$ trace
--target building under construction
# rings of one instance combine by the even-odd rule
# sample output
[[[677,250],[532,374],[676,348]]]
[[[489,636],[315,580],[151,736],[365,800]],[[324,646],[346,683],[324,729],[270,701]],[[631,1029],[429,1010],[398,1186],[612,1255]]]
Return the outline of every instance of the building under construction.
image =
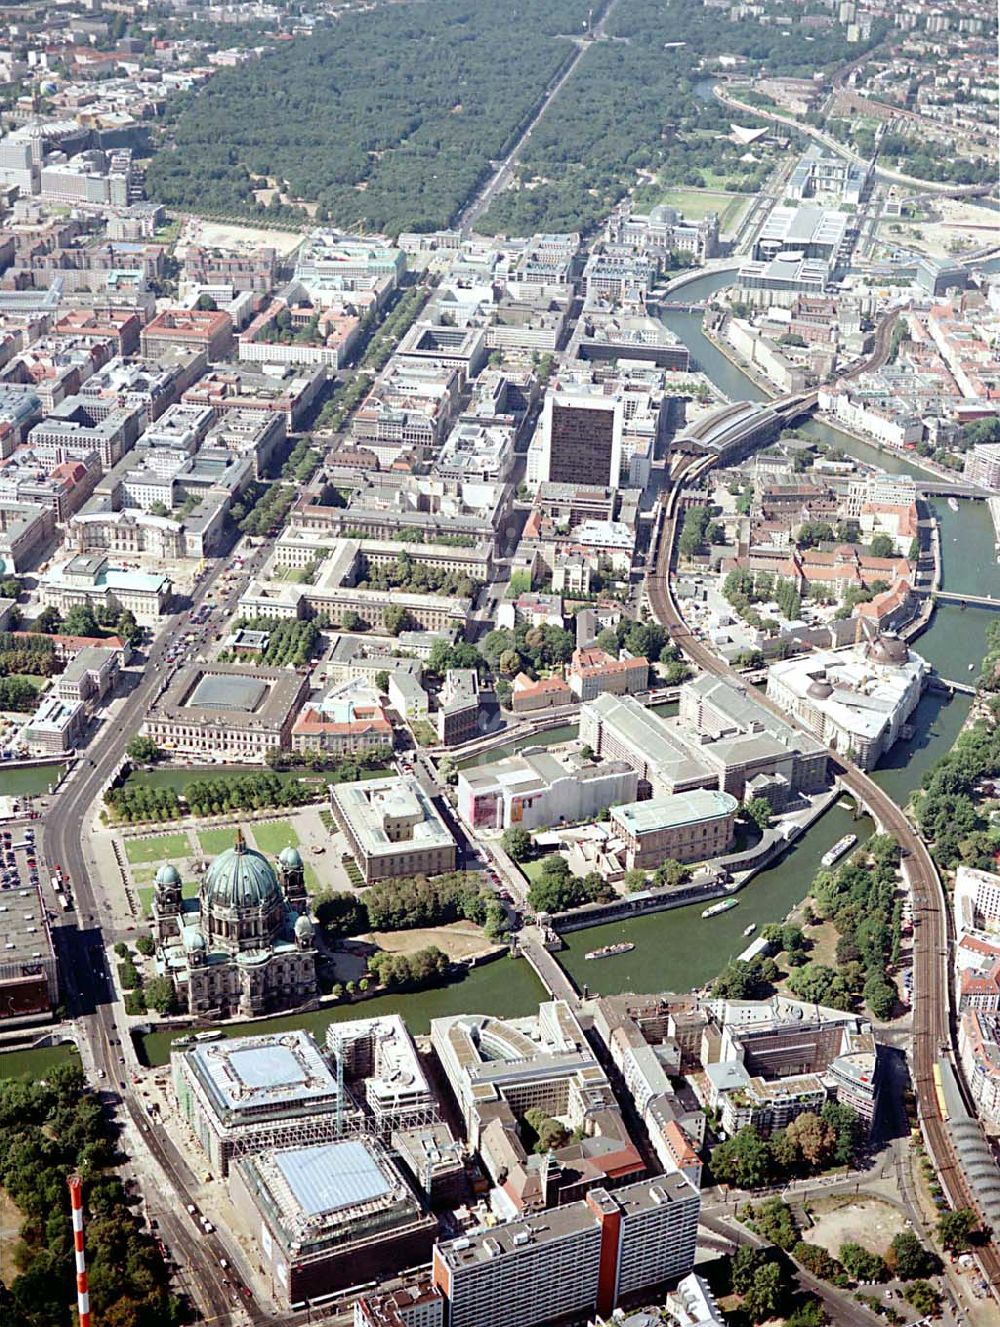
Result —
[[[342,1135],[357,1133],[363,1126],[362,1116],[343,1086],[342,1078],[331,1069],[312,1035],[300,1030],[283,1033],[204,1041],[195,1038],[172,1052],[171,1063],[174,1088],[183,1117],[188,1121],[215,1174],[225,1176],[234,1157],[271,1148],[333,1141]]]
[[[440,1120],[438,1106],[427,1080],[413,1041],[401,1017],[394,1014],[334,1023],[327,1030],[326,1045],[334,1064],[342,1063],[342,1080],[351,1085],[370,1117],[371,1129],[385,1141],[396,1130],[431,1124]]]
[[[379,1142],[371,1137],[357,1136],[326,1143],[274,1148],[234,1160],[228,1187],[235,1207],[253,1234],[253,1256],[275,1299],[286,1307],[379,1277],[388,1268],[410,1268],[429,1259],[438,1223],[426,1212]]]

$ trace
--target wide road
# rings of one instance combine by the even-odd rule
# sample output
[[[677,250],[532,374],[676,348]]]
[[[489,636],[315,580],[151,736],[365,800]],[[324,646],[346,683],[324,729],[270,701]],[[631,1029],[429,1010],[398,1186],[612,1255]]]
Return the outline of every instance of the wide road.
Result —
[[[574,54],[543,95],[533,116],[511,149],[487,181],[466,204],[456,220],[456,227],[465,233],[472,232],[476,222],[488,209],[495,197],[509,185],[519,158],[535,127],[561,92],[567,82],[571,78],[592,42],[580,40]],[[603,37],[605,22],[619,1],[609,0],[593,29],[593,39]]]
[[[107,1092],[116,1095],[132,1118],[136,1130],[177,1190],[175,1217],[164,1224],[163,1235],[175,1260],[186,1269],[207,1320],[222,1323],[246,1321],[242,1309],[236,1315],[218,1260],[222,1251],[216,1240],[201,1234],[183,1210],[191,1199],[184,1187],[172,1145],[159,1139],[154,1128],[144,1134],[145,1114],[133,1095],[128,1064],[132,1052],[115,1020],[115,993],[105,966],[111,938],[101,935],[102,892],[86,850],[91,807],[120,767],[128,741],[137,733],[150,703],[169,673],[164,653],[185,625],[187,610],[170,617],[150,647],[138,682],[117,715],[102,727],[87,748],[87,758],[80,760],[51,802],[44,821],[42,847],[47,864],[59,863],[70,879],[76,910],[75,917],[61,918],[53,929],[65,1001],[82,1029],[97,1069],[105,1071]],[[195,591],[194,605],[205,599],[228,564],[221,558]],[[266,550],[262,546],[249,560],[240,582],[225,595],[226,604],[231,606]],[[198,630],[194,649],[215,631],[219,613]],[[251,1309],[252,1321],[266,1320]]]
[[[929,1152],[952,1206],[978,1208],[960,1165],[938,1102],[933,1076],[934,1063],[943,1052],[953,1052],[949,991],[948,911],[941,881],[923,840],[894,800],[854,765],[831,753],[830,762],[842,782],[870,812],[881,830],[897,840],[903,853],[903,867],[914,897],[914,969],[912,1069],[920,1119]],[[654,564],[646,585],[651,610],[689,660],[708,673],[738,681],[740,676],[689,630],[675,603],[670,582],[677,521],[676,500],[684,473],[693,470],[704,473],[711,460],[693,456],[675,477],[675,484],[667,498]],[[994,1241],[979,1251],[980,1262],[991,1287],[1000,1286],[1000,1251]],[[756,699],[790,723],[796,720],[759,693]]]

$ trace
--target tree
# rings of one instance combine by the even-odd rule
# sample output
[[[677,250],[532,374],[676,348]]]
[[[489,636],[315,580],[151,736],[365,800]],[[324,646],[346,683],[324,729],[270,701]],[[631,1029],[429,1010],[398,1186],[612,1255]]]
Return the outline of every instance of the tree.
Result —
[[[647,877],[644,871],[637,869],[629,869],[625,874],[623,882],[627,892],[634,893],[644,890],[647,886]]]
[[[770,1171],[770,1155],[768,1147],[755,1128],[749,1125],[742,1128],[731,1138],[716,1146],[711,1155],[711,1169],[717,1181],[745,1189],[757,1188],[764,1184]]]
[[[817,1297],[810,1296],[801,1299],[792,1311],[785,1316],[785,1327],[824,1327],[829,1322],[829,1318],[821,1301]]]
[[[499,672],[504,676],[509,678],[514,676],[521,671],[521,659],[517,650],[512,649],[503,651],[498,662]]]
[[[137,735],[126,745],[126,753],[130,759],[142,763],[154,763],[162,757],[163,753],[153,738],[142,735]]]
[[[195,308],[202,311],[217,311],[217,304],[214,298],[208,293],[203,293],[198,297]]]
[[[125,608],[118,616],[115,625],[116,634],[130,644],[134,644],[142,638],[143,630],[139,625],[132,611]]]
[[[657,887],[678,887],[687,881],[691,873],[689,867],[673,859],[665,859],[656,869],[654,873],[654,882]]]
[[[940,1259],[923,1245],[916,1235],[911,1231],[904,1231],[894,1236],[886,1256],[886,1262],[895,1277],[904,1281],[910,1281],[934,1275],[940,1271]]]
[[[882,1257],[871,1252],[863,1246],[855,1242],[847,1242],[839,1249],[839,1260],[849,1275],[856,1281],[881,1282],[887,1279],[888,1270]]]
[[[63,621],[63,634],[87,637],[96,637],[101,634],[99,624],[92,608],[87,604],[83,604],[72,607]]]
[[[895,557],[895,544],[891,537],[884,533],[880,533],[873,536],[869,546],[869,550],[872,557],[885,559]]]
[[[969,1248],[972,1242],[971,1236],[978,1223],[975,1212],[968,1208],[962,1208],[942,1214],[938,1221],[937,1233],[943,1247],[950,1252],[961,1252]]]
[[[532,1107],[525,1112],[524,1119],[525,1132],[527,1136],[525,1141],[534,1153],[543,1155],[551,1150],[554,1151],[566,1145],[569,1139],[569,1132],[560,1120],[547,1115],[545,1111],[539,1107]]]
[[[771,1198],[757,1205],[749,1204],[740,1211],[740,1219],[764,1239],[782,1249],[790,1251],[799,1240],[799,1230],[791,1209],[779,1198]]]
[[[786,1129],[786,1134],[793,1143],[804,1161],[811,1167],[817,1167],[826,1163],[833,1154],[836,1143],[836,1134],[832,1126],[813,1112],[803,1112],[789,1123]]]
[[[390,635],[397,636],[409,627],[409,612],[400,604],[389,604],[383,612],[383,624],[386,630]]]
[[[878,973],[873,973],[865,983],[863,990],[863,1000],[876,1019],[885,1020],[891,1018],[897,1004],[897,991],[893,984]]]
[[[344,936],[358,934],[369,929],[370,921],[368,910],[364,901],[355,895],[348,892],[326,892],[316,895],[314,901],[314,912],[318,923],[329,941],[334,941]]]
[[[750,1286],[743,1297],[742,1306],[753,1323],[762,1323],[778,1314],[787,1292],[787,1287],[781,1268],[777,1262],[769,1262],[756,1271]]]
[[[940,1312],[941,1304],[941,1297],[935,1288],[926,1280],[916,1280],[904,1289],[904,1297],[922,1317],[935,1316]]]
[[[151,937],[143,935],[139,937],[136,942],[136,949],[143,957],[151,957],[155,951],[155,944]]]
[[[527,831],[518,827],[511,827],[504,831],[501,842],[505,852],[516,862],[526,861],[531,855],[533,850],[533,839]]]
[[[528,895],[528,901],[531,907],[539,912],[552,913],[564,911],[597,900],[605,893],[604,881],[595,873],[581,878],[572,873],[565,859],[556,853],[544,859],[538,878],[532,882]]]
[[[828,1102],[822,1107],[821,1118],[833,1128],[836,1136],[832,1164],[840,1166],[848,1165],[853,1161],[861,1142],[862,1129],[860,1116],[851,1107],[835,1102]]]
[[[389,672],[383,669],[376,672],[374,680],[377,688],[381,693],[386,694],[388,691],[390,676]]]
[[[347,632],[355,632],[361,629],[363,622],[359,614],[353,610],[347,610],[342,614],[340,624],[342,629]]]
[[[772,807],[765,797],[754,797],[745,803],[743,809],[744,813],[757,827],[763,833],[769,826],[772,814]]]
[[[796,541],[800,548],[814,547],[824,542],[832,542],[836,536],[831,523],[824,521],[806,521],[800,526]]]
[[[33,623],[32,630],[38,632],[46,634],[53,634],[59,631],[61,622],[61,616],[58,610],[53,606],[49,606],[42,609]]]
[[[766,1250],[747,1245],[740,1245],[732,1256],[730,1264],[730,1278],[734,1292],[741,1295],[747,1293],[756,1275],[771,1260]]]
[[[794,1245],[791,1251],[792,1257],[814,1276],[837,1285],[846,1283],[847,1278],[843,1267],[823,1246],[801,1241]]]
[[[177,1004],[173,983],[168,977],[157,976],[152,978],[145,984],[144,991],[147,1003],[149,1007],[162,1015],[166,1015],[176,1012]]]

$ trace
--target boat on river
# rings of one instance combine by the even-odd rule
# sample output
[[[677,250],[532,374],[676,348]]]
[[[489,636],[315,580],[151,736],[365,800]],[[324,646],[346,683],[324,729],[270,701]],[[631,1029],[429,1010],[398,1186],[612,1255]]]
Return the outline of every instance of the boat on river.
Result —
[[[960,510],[958,500],[953,496],[949,496],[947,499],[947,505],[952,511],[957,513]]]
[[[821,858],[821,865],[825,868],[829,868],[852,847],[857,843],[857,835],[849,833],[836,842]]]
[[[733,898],[729,898],[721,901],[703,910],[701,914],[702,918],[708,918],[716,916],[729,911],[738,906],[740,900]]]
[[[750,923],[743,931],[744,938],[751,936],[757,929],[757,923]]]
[[[634,942],[620,942],[612,944],[585,953],[585,960],[594,960],[624,954],[632,951],[635,947]]]

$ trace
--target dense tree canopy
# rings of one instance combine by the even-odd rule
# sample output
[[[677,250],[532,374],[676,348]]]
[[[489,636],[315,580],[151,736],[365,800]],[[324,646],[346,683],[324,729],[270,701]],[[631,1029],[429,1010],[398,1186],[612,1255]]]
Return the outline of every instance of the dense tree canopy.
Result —
[[[45,1081],[31,1083],[16,1079],[0,1082],[0,1185],[23,1215],[20,1243],[15,1256],[18,1271],[7,1288],[0,1282],[0,1317],[6,1327],[68,1327],[76,1321],[73,1289],[75,1278],[66,1176],[76,1170],[83,1176],[87,1223],[87,1254],[91,1303],[96,1321],[140,1327],[168,1327],[182,1320],[181,1307],[170,1293],[165,1268],[152,1240],[142,1233],[128,1206],[120,1179],[109,1168],[115,1158],[97,1097],[87,1090],[80,1067],[73,1065],[52,1069]]]
[[[448,224],[495,160],[503,156],[543,89],[574,49],[562,34],[579,32],[587,11],[586,0],[551,0],[530,10],[531,40],[525,40],[525,13],[518,0],[497,0],[486,7],[466,0],[439,0],[434,5],[393,6],[340,16],[336,23],[269,52],[259,61],[223,71],[173,106],[171,144],[154,159],[149,174],[150,193],[166,203],[205,211],[271,215],[277,220],[305,220],[298,207],[258,205],[254,189],[279,181],[290,200],[318,202],[337,224],[375,230],[432,229]]]

